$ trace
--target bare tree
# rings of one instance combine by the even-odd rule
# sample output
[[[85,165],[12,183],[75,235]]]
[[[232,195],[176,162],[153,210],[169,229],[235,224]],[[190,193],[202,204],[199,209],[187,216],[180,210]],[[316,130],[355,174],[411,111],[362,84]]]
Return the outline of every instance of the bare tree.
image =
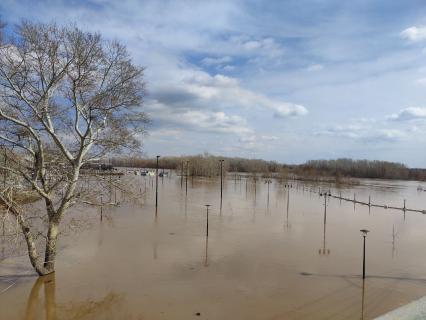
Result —
[[[143,69],[134,65],[125,47],[116,41],[106,41],[98,34],[84,32],[75,27],[60,27],[55,24],[38,24],[23,22],[16,30],[16,34],[9,40],[0,42],[0,141],[6,150],[7,158],[0,167],[16,180],[14,184],[5,184],[0,193],[0,202],[5,207],[3,211],[13,217],[19,226],[25,239],[31,264],[40,276],[55,271],[55,263],[59,226],[69,208],[80,201],[82,196],[79,190],[79,182],[82,166],[92,160],[127,149],[138,149],[146,118],[141,109],[144,90]],[[31,210],[20,205],[15,195],[30,189],[40,197],[45,217],[36,227]],[[36,237],[43,237],[44,252],[38,247]]]

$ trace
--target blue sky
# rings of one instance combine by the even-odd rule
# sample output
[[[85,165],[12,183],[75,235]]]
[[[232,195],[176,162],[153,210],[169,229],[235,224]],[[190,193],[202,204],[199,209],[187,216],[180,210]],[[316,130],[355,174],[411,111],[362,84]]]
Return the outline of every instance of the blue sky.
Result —
[[[15,1],[3,0],[0,4],[0,14],[10,28],[22,19],[42,22],[75,23],[84,30],[99,31],[105,38],[118,39],[126,44],[136,63],[146,67],[147,95],[144,108],[153,121],[144,140],[146,154],[180,155],[207,152],[224,155],[261,158],[290,163],[299,163],[310,159],[347,157],[399,161],[413,167],[426,167],[426,5],[425,1],[371,0],[345,1],[330,0],[266,1],[200,1],[127,1],[98,0],[88,1]]]

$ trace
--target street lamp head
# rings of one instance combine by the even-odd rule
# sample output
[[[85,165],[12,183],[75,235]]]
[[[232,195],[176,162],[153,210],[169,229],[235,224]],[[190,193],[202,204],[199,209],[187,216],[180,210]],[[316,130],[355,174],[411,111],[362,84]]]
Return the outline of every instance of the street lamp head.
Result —
[[[211,206],[210,204],[207,204],[205,205],[207,208]]]
[[[366,229],[362,229],[359,231],[363,234],[361,235],[364,236],[364,237],[368,235],[366,234],[371,231],[368,230]]]
[[[160,158],[160,155],[157,155],[156,157],[157,159]]]

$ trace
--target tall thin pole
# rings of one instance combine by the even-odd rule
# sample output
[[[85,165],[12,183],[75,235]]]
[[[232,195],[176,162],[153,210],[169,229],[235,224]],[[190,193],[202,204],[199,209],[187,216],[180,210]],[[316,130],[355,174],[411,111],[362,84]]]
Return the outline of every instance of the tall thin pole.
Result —
[[[188,192],[188,173],[189,161],[186,161],[186,171],[185,175],[186,177],[185,182],[186,192],[186,196]]]
[[[100,215],[100,219],[102,222],[103,218],[103,203],[102,194],[100,200],[101,200]]]
[[[158,154],[156,157],[156,200],[155,205],[157,209],[158,206],[158,174],[159,164],[159,160],[160,156]]]
[[[221,170],[220,174],[221,180],[220,197],[220,208],[222,208],[223,194],[223,162],[224,160],[223,159],[219,160],[220,162],[220,172]]]
[[[286,213],[287,213],[286,218],[287,228],[288,226],[289,210],[290,195],[289,191],[291,190],[288,188],[287,189],[287,208]]]
[[[184,163],[182,160],[181,167],[181,189],[183,186],[183,173],[184,167]]]
[[[327,216],[327,195],[328,194],[324,193],[324,201],[325,199],[324,204],[324,224],[326,224]]]
[[[208,204],[206,205],[205,205],[207,210],[206,215],[206,236],[208,239],[209,233],[209,209],[210,205]]]
[[[366,257],[366,237],[369,230],[365,229],[361,229],[360,231],[363,237],[363,273],[362,278],[365,279],[365,275]]]
[[[365,270],[366,260],[365,262],[366,258],[365,252],[366,244],[366,235],[364,235],[363,238],[363,279],[365,279]]]

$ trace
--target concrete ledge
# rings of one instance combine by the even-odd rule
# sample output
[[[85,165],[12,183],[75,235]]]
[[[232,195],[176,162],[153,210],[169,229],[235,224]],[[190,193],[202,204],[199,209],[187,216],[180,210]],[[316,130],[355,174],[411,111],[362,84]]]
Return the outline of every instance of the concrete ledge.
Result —
[[[401,307],[387,313],[375,319],[377,320],[421,320],[426,319],[426,296],[419,299]]]

